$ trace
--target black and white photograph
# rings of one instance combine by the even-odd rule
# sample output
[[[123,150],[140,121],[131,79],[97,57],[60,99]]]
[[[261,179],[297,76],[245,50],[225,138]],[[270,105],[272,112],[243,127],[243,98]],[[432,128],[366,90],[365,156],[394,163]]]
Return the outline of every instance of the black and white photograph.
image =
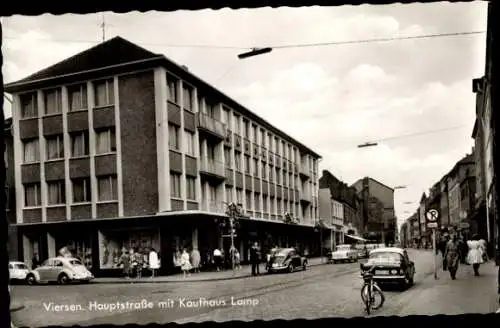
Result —
[[[492,100],[492,2],[475,1],[356,6],[159,11],[2,17],[4,97],[5,183],[12,326],[18,327],[66,326],[75,325],[214,322],[454,314],[498,312],[500,299],[500,246],[495,163],[495,127]]]

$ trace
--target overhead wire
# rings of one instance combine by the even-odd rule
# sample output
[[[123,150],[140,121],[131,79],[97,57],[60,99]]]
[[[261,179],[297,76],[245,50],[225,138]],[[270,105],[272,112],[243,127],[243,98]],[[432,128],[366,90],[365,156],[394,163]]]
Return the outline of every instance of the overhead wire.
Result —
[[[478,35],[486,33],[486,31],[465,31],[463,32],[441,33],[419,35],[407,36],[399,36],[380,38],[361,39],[355,40],[334,41],[311,43],[302,43],[283,45],[272,45],[264,46],[269,48],[278,49],[303,48],[308,47],[318,47],[342,45],[357,44],[374,43],[409,40],[427,39],[447,37],[465,36]],[[259,48],[254,46],[243,46],[221,45],[199,44],[179,44],[159,43],[137,42],[140,44],[146,46],[154,46],[174,48],[187,48],[222,49],[245,50]],[[97,44],[101,42],[97,40],[92,41],[88,40],[66,39],[50,39],[41,38],[35,40],[59,43],[80,43]],[[4,36],[3,39],[10,40],[21,39],[23,36]]]
[[[400,139],[413,137],[418,136],[427,135],[445,132],[464,128],[470,126],[469,125],[465,125],[453,126],[447,127],[434,130],[430,130],[419,132],[414,133],[397,135],[380,139],[375,140],[372,142],[379,142],[395,140]]]

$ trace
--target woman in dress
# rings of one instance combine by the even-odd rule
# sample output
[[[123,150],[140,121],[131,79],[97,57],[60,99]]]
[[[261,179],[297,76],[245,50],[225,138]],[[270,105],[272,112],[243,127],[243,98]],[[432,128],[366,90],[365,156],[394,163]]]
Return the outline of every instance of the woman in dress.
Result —
[[[184,279],[186,276],[190,276],[190,272],[191,268],[190,258],[188,253],[186,249],[184,249],[181,256],[181,270],[183,271]]]
[[[151,248],[149,255],[149,267],[151,271],[151,278],[153,278],[156,276],[156,272],[159,268],[159,260],[158,255],[155,249],[153,248]]]
[[[195,273],[199,272],[199,270],[201,259],[200,253],[197,248],[194,248],[191,253],[190,259],[191,257],[191,261],[192,269],[193,267]]]
[[[123,270],[123,274],[126,279],[129,279],[130,277],[130,257],[125,248],[122,250],[122,254],[120,258],[119,263]]]
[[[478,235],[474,235],[472,239],[467,242],[469,249],[469,251],[467,255],[467,262],[473,266],[474,274],[475,276],[479,276],[479,270],[480,266],[483,262],[483,248],[479,240],[480,239]]]
[[[450,274],[451,279],[454,280],[456,279],[456,275],[458,268],[460,260],[459,252],[459,248],[458,237],[454,234],[451,239],[447,243],[444,256],[446,263],[446,267]]]

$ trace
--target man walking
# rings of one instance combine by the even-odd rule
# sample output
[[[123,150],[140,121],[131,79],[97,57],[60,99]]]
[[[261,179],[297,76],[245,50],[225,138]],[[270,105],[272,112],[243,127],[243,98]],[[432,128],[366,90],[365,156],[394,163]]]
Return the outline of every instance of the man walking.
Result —
[[[260,275],[259,266],[260,255],[259,252],[258,243],[256,242],[253,243],[255,244],[251,247],[250,254],[250,259],[252,270],[252,276],[255,276]]]

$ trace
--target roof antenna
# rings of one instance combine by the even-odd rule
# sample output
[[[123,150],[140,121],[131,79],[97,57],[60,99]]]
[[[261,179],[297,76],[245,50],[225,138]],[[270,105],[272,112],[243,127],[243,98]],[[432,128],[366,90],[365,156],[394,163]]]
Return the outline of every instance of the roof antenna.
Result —
[[[102,42],[105,42],[106,36],[106,28],[105,15],[106,14],[102,13],[102,23],[100,25],[102,32]]]

